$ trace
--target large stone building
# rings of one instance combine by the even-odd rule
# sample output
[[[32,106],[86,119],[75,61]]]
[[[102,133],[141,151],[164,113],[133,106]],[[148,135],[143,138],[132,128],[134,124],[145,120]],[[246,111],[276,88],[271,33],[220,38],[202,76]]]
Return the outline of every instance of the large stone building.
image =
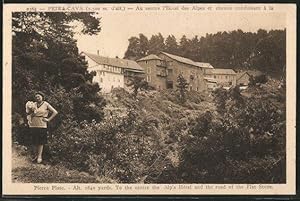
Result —
[[[101,55],[91,54],[86,52],[82,52],[81,55],[85,56],[85,60],[87,61],[88,65],[88,70],[89,72],[93,71],[97,74],[93,77],[93,81],[99,83],[100,87],[102,88],[102,92],[106,93],[110,93],[112,89],[118,87],[125,88],[127,83],[129,79],[134,78],[134,76],[142,76],[144,73],[143,69],[134,61],[130,60],[115,58],[111,58],[100,56]]]
[[[182,74],[189,84],[189,90],[193,90],[200,91],[207,90],[207,84],[204,78],[205,70],[208,69],[214,69],[209,63],[195,62],[187,58],[182,57],[164,52],[159,53],[161,54],[155,55],[149,55],[136,61],[138,62],[138,64],[143,67],[147,81],[149,82],[149,84],[159,90],[162,89],[172,88],[176,88],[177,79],[180,73]]]

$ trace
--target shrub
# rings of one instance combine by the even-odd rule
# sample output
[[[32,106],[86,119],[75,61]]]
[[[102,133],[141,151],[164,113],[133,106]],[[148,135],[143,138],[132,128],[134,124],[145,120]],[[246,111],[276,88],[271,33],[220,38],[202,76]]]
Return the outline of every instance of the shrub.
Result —
[[[242,97],[237,89],[233,89],[227,92],[221,90],[216,92],[215,100],[220,109],[218,114],[212,114],[209,112],[202,114],[192,122],[187,135],[183,136],[181,144],[184,147],[180,155],[181,164],[177,167],[168,167],[156,181],[162,183],[171,181],[174,183],[218,183],[222,182],[231,183],[285,183],[285,113],[280,110],[267,99],[248,98]]]
[[[112,117],[100,123],[95,122],[82,122],[81,124],[74,122],[63,122],[57,130],[53,133],[50,144],[52,152],[52,161],[63,161],[67,167],[84,171],[97,175],[106,176],[120,182],[128,183],[131,182],[138,182],[147,171],[147,167],[153,163],[155,156],[160,149],[159,140],[157,129],[159,125],[159,120],[152,116],[139,117],[137,113],[134,109],[129,109],[127,116],[122,118]]]

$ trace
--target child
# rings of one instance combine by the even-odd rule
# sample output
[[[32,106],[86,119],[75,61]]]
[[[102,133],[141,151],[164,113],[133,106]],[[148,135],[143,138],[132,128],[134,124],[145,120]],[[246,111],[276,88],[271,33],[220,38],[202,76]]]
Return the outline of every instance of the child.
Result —
[[[26,108],[27,117],[28,123],[29,124],[31,123],[32,115],[36,113],[37,109],[37,105],[33,102],[32,101],[28,101],[25,106]]]

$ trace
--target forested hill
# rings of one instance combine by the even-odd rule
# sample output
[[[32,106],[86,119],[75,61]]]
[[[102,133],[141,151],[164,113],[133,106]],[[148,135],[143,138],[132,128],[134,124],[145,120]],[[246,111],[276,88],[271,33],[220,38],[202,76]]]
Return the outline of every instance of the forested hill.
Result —
[[[165,38],[159,33],[148,38],[144,34],[140,33],[138,37],[134,36],[129,38],[129,45],[125,53],[125,58],[134,59],[138,59],[149,54],[156,54],[161,51],[164,51],[191,59],[195,61],[208,62],[217,68],[231,68],[235,70],[250,69],[256,69],[269,74],[277,76],[281,76],[286,60],[286,30],[274,30],[268,31],[260,29],[256,33],[248,32],[244,32],[241,30],[237,30],[229,32],[218,32],[214,34],[208,34],[204,37],[195,36],[192,38],[188,38],[184,35],[179,39],[172,34]]]

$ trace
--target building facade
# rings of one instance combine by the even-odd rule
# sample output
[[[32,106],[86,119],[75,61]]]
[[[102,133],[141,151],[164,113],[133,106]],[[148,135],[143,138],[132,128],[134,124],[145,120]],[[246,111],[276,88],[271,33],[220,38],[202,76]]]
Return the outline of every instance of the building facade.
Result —
[[[263,73],[259,71],[255,70],[249,70],[247,71],[242,71],[238,73],[237,74],[237,85],[244,86],[248,86],[250,81],[250,78],[253,77],[253,78],[263,75]]]
[[[146,78],[150,85],[154,87],[159,90],[164,89],[171,88],[176,89],[176,85],[179,74],[182,74],[189,84],[189,90],[202,91],[207,90],[207,86],[206,82],[204,78],[205,69],[212,69],[213,67],[207,63],[195,62],[189,59],[175,55],[170,54],[162,51],[159,55],[149,55],[136,61],[144,68]]]
[[[155,55],[151,54],[141,59],[137,60],[137,63],[144,69],[145,73],[145,78],[146,80],[149,84],[151,86],[158,90],[162,90],[167,88],[166,81],[167,74],[166,69],[166,64],[164,60]]]
[[[209,70],[206,71],[206,75],[204,75],[208,78],[212,78],[216,80],[216,81],[219,86],[228,87],[232,87],[236,86],[237,82],[236,81],[237,73],[231,69],[227,69],[216,68]]]
[[[134,61],[116,58],[111,58],[100,56],[101,55],[91,54],[83,51],[80,55],[85,56],[85,60],[87,61],[88,66],[87,70],[90,72],[94,71],[97,74],[93,78],[93,82],[97,82],[100,86],[103,93],[110,93],[113,88],[125,88],[127,83],[129,79],[134,79],[134,76],[142,76],[144,73],[143,69]]]
[[[247,86],[249,84],[250,80],[250,75],[246,72],[240,72],[242,73],[238,73],[237,76],[237,85],[243,86]]]
[[[204,77],[207,87],[207,90],[212,91],[213,91],[218,88],[218,86],[217,81],[213,78]]]

